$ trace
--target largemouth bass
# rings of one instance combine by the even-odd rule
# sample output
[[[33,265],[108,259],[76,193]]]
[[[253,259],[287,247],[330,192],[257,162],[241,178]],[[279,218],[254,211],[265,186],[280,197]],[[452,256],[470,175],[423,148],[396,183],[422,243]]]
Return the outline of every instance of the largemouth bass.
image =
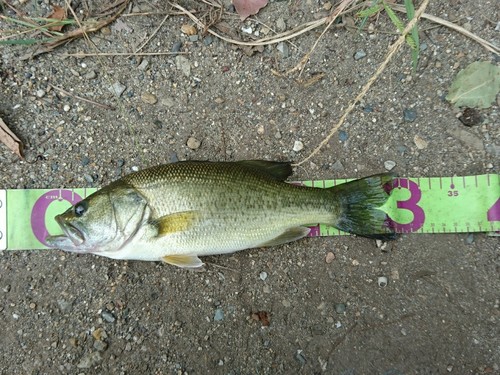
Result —
[[[90,253],[116,259],[161,261],[181,267],[198,267],[204,265],[199,256],[229,253],[245,249],[278,245],[305,237],[311,230],[306,226],[324,223],[361,236],[387,238],[393,235],[385,213],[379,209],[389,197],[387,187],[392,178],[390,174],[376,175],[326,189],[298,186],[284,182],[293,173],[289,163],[252,160],[235,162],[205,162],[189,161],[157,166],[130,174],[99,190],[55,218],[64,234],[47,237],[46,241],[49,246],[71,252]]]

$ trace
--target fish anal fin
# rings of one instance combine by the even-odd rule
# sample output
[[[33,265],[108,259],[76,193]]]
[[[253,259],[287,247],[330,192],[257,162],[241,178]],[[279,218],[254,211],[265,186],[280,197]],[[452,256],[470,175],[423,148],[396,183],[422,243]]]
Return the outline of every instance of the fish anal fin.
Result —
[[[311,229],[307,227],[294,227],[288,229],[284,232],[278,236],[264,243],[259,245],[258,247],[267,247],[279,245],[297,240],[302,238],[308,235]]]
[[[202,266],[205,264],[195,255],[168,255],[161,258],[166,263],[182,268],[197,268]]]
[[[260,160],[244,160],[235,162],[241,165],[255,170],[266,174],[270,176],[279,181],[283,181],[287,179],[293,172],[290,162],[279,162]]]
[[[169,234],[177,232],[185,231],[191,227],[198,216],[198,213],[195,211],[186,211],[182,212],[178,212],[163,216],[153,221],[153,225],[157,227],[159,237]]]

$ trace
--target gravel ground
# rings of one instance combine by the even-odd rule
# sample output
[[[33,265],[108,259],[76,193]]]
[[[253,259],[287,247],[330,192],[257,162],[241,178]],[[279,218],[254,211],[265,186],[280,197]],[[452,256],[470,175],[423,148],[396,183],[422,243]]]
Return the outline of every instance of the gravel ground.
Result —
[[[288,245],[207,258],[208,266],[203,272],[186,271],[158,263],[116,261],[89,255],[76,255],[55,251],[2,251],[0,265],[1,374],[205,374],[289,374],[293,373],[366,374],[500,374],[499,240],[482,234],[403,235],[383,251],[371,240],[352,237],[307,239]],[[397,38],[385,14],[368,22],[370,33],[332,27],[319,44],[302,76],[306,80],[321,72],[325,77],[310,86],[272,73],[271,69],[284,71],[296,65],[317,39],[319,30],[311,31],[285,44],[269,46],[252,52],[202,34],[189,37],[180,31],[188,18],[171,14],[143,52],[178,51],[186,54],[138,57],[66,57],[62,54],[95,51],[82,39],[25,62],[18,59],[29,50],[19,46],[2,46],[0,116],[26,144],[26,160],[21,161],[4,147],[0,147],[0,185],[2,189],[101,186],[132,170],[175,160],[220,160],[263,159],[300,161],[317,146],[385,56],[388,46]],[[416,74],[412,75],[409,48],[401,49],[380,79],[323,151],[295,172],[294,179],[359,177],[383,171],[388,161],[396,161],[395,171],[403,176],[442,176],[499,173],[499,104],[481,111],[482,123],[466,128],[456,117],[460,113],[443,99],[456,73],[474,61],[499,61],[489,51],[454,31],[423,21],[421,61]],[[160,24],[165,15],[125,16],[130,13],[167,10],[161,1],[134,1],[118,20],[90,37],[100,51],[125,52],[137,49]],[[327,14],[324,1],[273,1],[254,19],[240,23],[236,15],[226,14],[224,19],[238,37],[249,39],[241,27],[261,33],[289,29]],[[493,1],[431,1],[428,13],[450,20],[497,44],[499,12]],[[47,16],[51,11],[47,1],[10,1],[16,8],[32,16]],[[106,2],[78,1],[73,4],[82,17],[97,11]],[[110,110],[61,93],[56,87],[116,109]],[[208,19],[201,2],[180,1],[188,9],[198,9]],[[387,276],[388,286],[379,287],[378,277]],[[417,147],[415,137],[425,140],[425,147]]]

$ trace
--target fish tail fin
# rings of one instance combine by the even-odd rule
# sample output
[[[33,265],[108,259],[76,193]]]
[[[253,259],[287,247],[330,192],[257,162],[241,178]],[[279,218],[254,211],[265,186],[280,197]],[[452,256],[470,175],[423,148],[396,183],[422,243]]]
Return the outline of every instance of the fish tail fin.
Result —
[[[380,174],[356,180],[331,188],[334,194],[336,199],[340,201],[340,213],[338,222],[333,225],[343,231],[361,236],[383,240],[394,239],[395,234],[390,221],[386,213],[379,208],[385,204],[389,197],[392,184],[393,174]]]

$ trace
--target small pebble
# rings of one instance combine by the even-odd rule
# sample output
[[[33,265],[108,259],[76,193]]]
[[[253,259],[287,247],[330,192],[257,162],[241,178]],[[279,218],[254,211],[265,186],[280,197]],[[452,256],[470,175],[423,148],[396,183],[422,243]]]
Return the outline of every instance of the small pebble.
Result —
[[[156,96],[152,94],[145,92],[143,94],[142,92],[141,99],[142,101],[147,104],[156,104],[158,100]]]
[[[335,309],[336,313],[341,314],[345,312],[346,310],[346,305],[343,303],[338,303],[335,305]]]
[[[112,323],[117,319],[115,317],[111,312],[104,310],[101,314],[102,318],[107,322]]]
[[[265,131],[264,127],[263,125],[259,125],[257,129],[257,133],[260,135],[263,135]]]
[[[87,72],[84,76],[85,79],[95,79],[97,75],[95,71],[91,70],[92,71]]]
[[[297,152],[301,151],[304,147],[303,143],[300,141],[296,141],[294,142],[293,151]]]
[[[222,321],[224,318],[224,314],[222,310],[223,309],[216,309],[214,315],[214,321]]]
[[[44,90],[40,89],[36,91],[36,96],[40,98],[43,98],[41,97],[45,96],[46,92]]]
[[[172,47],[171,52],[179,52],[182,47],[182,42],[174,42],[173,46]]]
[[[186,57],[181,55],[177,55],[176,58],[176,65],[177,69],[181,71],[184,75],[184,76],[189,77],[191,74],[191,66],[190,62]]]
[[[396,164],[397,163],[391,160],[388,160],[384,162],[384,166],[387,171],[390,171],[395,168]]]
[[[83,156],[81,160],[81,164],[82,166],[86,166],[90,163],[90,159],[86,156]]]
[[[388,281],[387,277],[383,276],[379,276],[381,277],[378,277],[378,284],[380,287],[384,287],[387,286],[388,282]]]
[[[262,281],[265,281],[267,279],[268,275],[264,270],[263,272],[261,272],[259,276]]]
[[[169,162],[172,163],[178,162],[179,160],[177,155],[176,152],[171,152],[169,155]]]
[[[195,138],[193,137],[189,137],[186,144],[190,149],[195,150],[199,148],[201,144],[201,142]]]
[[[108,344],[106,342],[102,341],[94,341],[93,347],[98,351],[105,351],[107,348]]]
[[[328,265],[329,264],[333,262],[334,259],[335,261],[335,254],[333,252],[329,252],[326,254],[325,261]]]
[[[332,169],[335,171],[343,171],[345,169],[343,165],[340,160],[338,160],[332,165]]]
[[[347,132],[346,132],[342,130],[340,131],[339,132],[339,140],[343,142],[347,141],[348,137],[348,136]]]
[[[304,354],[302,350],[297,350],[295,357],[295,359],[299,362],[301,366],[303,366],[305,365],[307,361]]]
[[[207,36],[203,39],[203,42],[206,47],[207,46],[212,44],[213,42],[213,38],[209,35]]]
[[[143,71],[146,70],[149,65],[149,60],[145,59],[139,64],[138,69],[143,70]]]
[[[189,36],[189,41],[192,42],[197,42],[199,38],[199,36],[197,35],[193,35]]]
[[[84,174],[84,179],[85,179],[87,183],[91,184],[94,183],[94,179],[91,175],[87,174]]]
[[[80,361],[77,365],[77,368],[81,369],[90,368],[98,363],[102,360],[102,358],[99,352],[92,352],[83,356]]]
[[[282,137],[282,135],[280,131],[278,131],[280,130],[276,131],[275,136],[274,134],[275,139],[281,139]]]
[[[242,32],[249,34],[252,34],[253,30],[252,27],[248,26],[244,26],[241,28]]]
[[[289,57],[289,48],[287,43],[285,42],[282,42],[278,43],[277,47],[276,47],[278,51],[282,54],[283,58],[285,58]]]
[[[67,104],[65,104],[63,108],[64,111],[66,112],[70,111],[71,107]]]
[[[283,18],[284,17],[279,17],[276,22],[276,27],[279,32],[282,32],[286,30],[286,24]]]
[[[428,144],[428,142],[418,135],[415,135],[414,138],[414,142],[417,148],[421,150],[427,148]]]
[[[404,120],[410,122],[412,122],[416,120],[417,114],[415,110],[411,109],[404,109],[403,112],[404,116]]]
[[[470,245],[474,242],[474,235],[473,233],[469,233],[466,238],[466,243]]]
[[[369,113],[373,112],[373,107],[371,105],[367,105],[363,107],[363,110],[365,113]]]
[[[355,60],[359,60],[367,56],[366,52],[362,50],[359,50],[361,51],[357,51],[354,55],[354,58]]]
[[[404,154],[408,149],[409,148],[404,145],[400,145],[396,147],[398,151],[400,154]]]
[[[120,83],[121,82],[116,82],[111,86],[109,87],[109,91],[119,97],[121,96],[126,89],[126,86]]]

